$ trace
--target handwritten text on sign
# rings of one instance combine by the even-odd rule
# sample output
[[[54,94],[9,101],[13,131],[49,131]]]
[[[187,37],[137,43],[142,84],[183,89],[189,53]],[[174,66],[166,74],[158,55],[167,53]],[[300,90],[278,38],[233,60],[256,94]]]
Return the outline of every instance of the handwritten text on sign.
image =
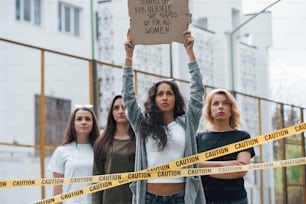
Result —
[[[129,0],[129,14],[131,18],[131,25],[132,37],[135,44],[161,44],[173,42],[183,42],[183,32],[188,29],[188,26],[191,21],[190,15],[188,9],[188,0]]]

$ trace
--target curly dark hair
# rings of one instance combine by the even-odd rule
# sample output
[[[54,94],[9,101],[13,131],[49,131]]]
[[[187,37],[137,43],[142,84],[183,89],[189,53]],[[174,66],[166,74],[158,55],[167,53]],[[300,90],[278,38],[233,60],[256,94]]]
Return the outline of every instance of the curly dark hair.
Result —
[[[186,110],[185,106],[185,102],[184,98],[180,92],[179,88],[177,84],[174,80],[161,80],[153,84],[150,88],[149,87],[147,98],[144,103],[144,115],[143,119],[140,124],[140,134],[142,138],[147,139],[148,136],[152,136],[154,140],[158,140],[158,146],[160,150],[164,149],[167,143],[166,125],[163,118],[162,113],[159,109],[155,103],[156,94],[159,85],[163,83],[168,84],[171,88],[174,94],[175,98],[175,102],[173,114],[175,118],[184,114]]]

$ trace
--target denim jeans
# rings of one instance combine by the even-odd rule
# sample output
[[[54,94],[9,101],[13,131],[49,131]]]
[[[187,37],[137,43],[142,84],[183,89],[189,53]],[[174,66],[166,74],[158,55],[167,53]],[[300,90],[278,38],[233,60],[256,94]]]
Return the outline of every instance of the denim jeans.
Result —
[[[184,192],[180,192],[172,195],[157,195],[147,192],[146,193],[146,204],[184,204],[184,197],[185,193]]]
[[[248,199],[246,198],[242,198],[244,199],[236,200],[232,200],[216,201],[211,201],[207,200],[206,203],[207,204],[248,204]]]

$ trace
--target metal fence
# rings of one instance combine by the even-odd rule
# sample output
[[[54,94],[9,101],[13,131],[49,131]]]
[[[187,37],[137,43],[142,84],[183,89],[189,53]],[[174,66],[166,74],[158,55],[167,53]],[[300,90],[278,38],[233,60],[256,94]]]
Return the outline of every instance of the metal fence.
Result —
[[[101,130],[105,122],[106,113],[112,93],[120,92],[121,82],[121,66],[116,65],[33,46],[1,38],[0,47],[3,51],[4,60],[0,80],[1,87],[0,92],[3,96],[0,100],[0,160],[1,166],[0,170],[1,180],[39,178],[50,177],[45,168],[54,148],[63,141],[61,136],[64,131],[67,118],[76,103],[89,104],[95,104],[95,111],[100,121]],[[306,203],[305,165],[280,169],[249,172],[250,176],[246,179],[248,191],[251,203],[294,203]],[[260,97],[233,91],[241,108],[241,115],[245,122],[246,128],[253,137],[302,122],[306,111],[306,107],[300,107]],[[267,144],[256,147],[256,156],[252,162],[261,162],[288,159],[298,157],[305,157],[305,133],[296,135]],[[32,187],[25,189],[0,189],[0,196],[4,203],[14,203],[29,201],[29,202],[51,196],[49,187]],[[144,91],[148,83],[167,76],[154,74],[139,70],[135,70],[135,82],[136,90],[140,102],[144,100]],[[175,79],[182,88],[183,92],[187,95],[189,82],[181,79]],[[205,93],[215,87],[205,85]],[[204,122],[202,118],[200,129],[204,128]],[[99,77],[96,73],[106,76],[106,78]]]

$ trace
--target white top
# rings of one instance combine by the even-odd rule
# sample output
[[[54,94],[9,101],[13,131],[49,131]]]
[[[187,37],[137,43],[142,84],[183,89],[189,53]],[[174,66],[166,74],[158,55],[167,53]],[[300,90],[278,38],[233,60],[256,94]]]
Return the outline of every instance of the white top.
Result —
[[[52,156],[50,162],[48,166],[48,170],[62,174],[66,177],[92,176],[93,168],[93,150],[91,144],[77,144],[74,142],[61,146],[57,147]],[[62,204],[91,204],[91,194],[89,194],[84,196],[73,198],[62,202]],[[86,183],[79,184],[63,185],[62,193],[65,193],[76,190],[79,190],[89,185]]]
[[[180,159],[184,157],[185,143],[185,130],[176,122],[174,121],[167,125],[168,130],[167,133],[167,143],[164,149],[163,150],[159,150],[158,145],[158,140],[153,140],[153,138],[152,137],[148,137],[146,144],[147,157],[148,167],[149,168],[162,164],[170,162],[174,160]],[[148,183],[181,183],[185,181],[184,177],[180,178],[170,178],[152,179],[148,180]]]

